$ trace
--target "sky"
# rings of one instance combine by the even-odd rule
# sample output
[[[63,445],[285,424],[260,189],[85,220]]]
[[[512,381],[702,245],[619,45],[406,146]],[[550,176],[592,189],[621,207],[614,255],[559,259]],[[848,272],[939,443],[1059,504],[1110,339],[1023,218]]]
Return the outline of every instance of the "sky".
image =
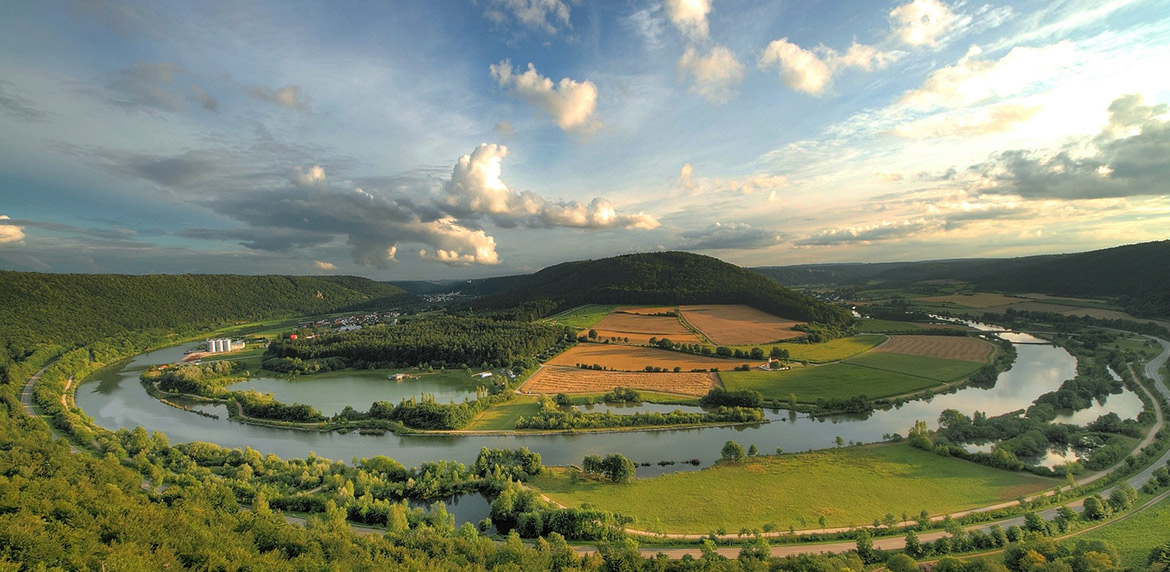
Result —
[[[687,250],[746,266],[1015,256],[1089,250],[1170,237],[1170,0],[965,1],[929,0],[459,0],[364,2],[16,1],[0,3],[0,269],[53,272],[290,274],[351,274],[386,280],[471,278],[532,272],[559,262],[659,250]]]

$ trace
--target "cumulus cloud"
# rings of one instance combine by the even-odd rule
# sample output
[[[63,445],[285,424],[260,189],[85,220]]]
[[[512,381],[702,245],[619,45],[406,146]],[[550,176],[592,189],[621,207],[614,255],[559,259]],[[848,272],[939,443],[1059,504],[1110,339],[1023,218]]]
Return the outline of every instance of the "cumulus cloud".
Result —
[[[245,88],[245,93],[253,98],[297,111],[308,113],[311,109],[311,98],[301,93],[300,86],[288,85],[275,89],[268,87],[256,85]]]
[[[436,245],[433,250],[421,249],[419,255],[421,259],[436,261],[451,265],[483,264],[488,265],[499,264],[494,237],[489,236],[482,230],[474,230],[463,227],[454,219],[450,217],[427,223],[426,230]]]
[[[570,19],[570,6],[561,0],[491,0],[485,13],[486,17],[497,23],[503,24],[513,19],[528,28],[539,30],[549,34],[555,34],[560,27],[571,28]]]
[[[892,10],[889,15],[892,35],[909,46],[932,46],[937,44],[940,37],[947,33],[960,20],[946,4],[937,0],[914,0]]]
[[[866,71],[883,68],[896,59],[896,54],[882,51],[875,47],[854,43],[844,53],[822,46],[818,47],[815,51],[803,48],[784,37],[770,43],[759,57],[757,64],[761,70],[778,69],[782,80],[792,89],[814,95],[820,95],[829,87],[833,75],[848,68],[856,68]]]
[[[758,249],[774,246],[782,240],[782,233],[772,230],[753,228],[750,224],[742,223],[723,224],[716,222],[712,225],[703,229],[683,232],[680,236],[690,241],[685,247],[689,249],[697,250]]]
[[[531,62],[526,71],[519,73],[514,69],[510,61],[506,59],[489,67],[491,75],[501,88],[507,89],[515,96],[540,109],[551,116],[555,124],[564,131],[588,133],[596,130],[603,125],[594,117],[598,95],[597,87],[590,81],[577,81],[566,77],[555,83],[549,78],[540,75]]]
[[[324,184],[326,181],[326,176],[323,167],[316,165],[306,170],[298,167],[294,172],[291,181],[301,187],[312,187]]]
[[[711,0],[666,0],[665,4],[667,16],[673,25],[685,36],[694,41],[706,40],[709,34],[707,16],[711,10]]]
[[[1165,183],[1170,177],[1170,120],[1163,119],[1169,107],[1165,104],[1146,106],[1139,95],[1128,95],[1116,99],[1109,107],[1110,121],[1098,136],[1072,142],[1055,152],[1048,153],[1025,150],[1010,150],[993,155],[989,161],[974,166],[969,169],[979,177],[974,187],[984,193],[1009,194],[1027,198],[1092,199],[1165,194]]]
[[[971,46],[966,54],[956,65],[941,68],[930,75],[921,88],[909,91],[902,98],[902,102],[919,109],[955,108],[968,106],[998,98],[1021,93],[1031,86],[1056,73],[1071,62],[1075,50],[1071,42],[1064,41],[1059,43],[1041,47],[1015,47],[999,60],[988,60],[981,58],[983,51],[979,46]]]
[[[326,261],[314,260],[313,264],[316,269],[323,271],[335,271],[337,268],[335,264]]]
[[[726,103],[737,95],[737,89],[744,77],[744,66],[738,61],[730,50],[723,46],[716,46],[704,55],[700,53],[691,45],[679,59],[677,64],[680,74],[692,81],[690,91],[699,95],[711,102],[721,104]]]
[[[25,236],[23,227],[10,222],[11,218],[7,215],[0,215],[0,245],[13,244],[22,242]]]
[[[502,161],[508,152],[506,146],[485,143],[478,146],[471,154],[460,157],[452,171],[451,177],[443,186],[443,198],[439,206],[452,216],[463,218],[485,215],[501,226],[553,227],[651,229],[660,225],[655,218],[644,213],[621,216],[607,199],[595,198],[587,206],[576,201],[553,203],[534,193],[528,191],[517,193],[502,180]]]

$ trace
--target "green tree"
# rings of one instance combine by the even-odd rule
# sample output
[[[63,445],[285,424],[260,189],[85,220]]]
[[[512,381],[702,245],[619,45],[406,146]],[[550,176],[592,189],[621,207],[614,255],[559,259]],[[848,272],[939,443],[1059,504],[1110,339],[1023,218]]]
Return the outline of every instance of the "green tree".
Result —
[[[758,451],[757,447],[753,442],[749,447],[747,453],[748,456],[756,456],[758,455]]]
[[[744,451],[743,447],[734,441],[728,440],[721,450],[721,456],[723,460],[733,462],[739,462],[744,456]]]
[[[892,572],[918,572],[919,568],[915,560],[906,554],[898,553],[890,557],[886,562],[886,568]]]

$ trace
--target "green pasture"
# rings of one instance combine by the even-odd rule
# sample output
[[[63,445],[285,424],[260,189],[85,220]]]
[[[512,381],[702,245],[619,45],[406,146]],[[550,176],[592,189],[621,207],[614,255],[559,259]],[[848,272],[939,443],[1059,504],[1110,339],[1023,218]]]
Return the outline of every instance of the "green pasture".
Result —
[[[765,399],[787,401],[791,393],[795,394],[798,402],[809,404],[814,403],[819,399],[847,398],[859,395],[876,398],[912,393],[938,386],[942,382],[932,379],[842,363],[796,368],[789,371],[771,372],[756,370],[745,372],[719,372],[720,379],[728,390],[752,389],[760,392]]]
[[[737,464],[722,464],[701,470],[640,479],[628,484],[614,484],[585,479],[570,469],[551,469],[529,483],[555,501],[568,506],[590,505],[634,517],[633,528],[662,532],[706,533],[723,529],[732,532],[747,529],[817,529],[822,515],[830,528],[864,525],[893,513],[900,521],[902,512],[917,516],[923,509],[932,514],[947,513],[1002,502],[1050,488],[1058,482],[1024,473],[1004,471],[915,449],[905,444],[879,444],[788,455],[747,458]]]
[[[927,378],[942,382],[950,382],[970,375],[987,363],[958,360],[885,352],[869,352],[849,359],[842,363],[857,366]]]
[[[1117,548],[1121,557],[1121,566],[1125,569],[1141,570],[1145,567],[1148,555],[1153,548],[1166,544],[1170,539],[1170,496],[1154,505],[1125,519],[1085,533],[1069,540],[1091,539],[1105,540]]]
[[[869,350],[885,341],[886,335],[868,334],[832,340],[820,343],[804,343],[798,342],[750,346],[736,346],[732,349],[742,349],[747,352],[753,347],[761,347],[767,356],[772,346],[776,346],[788,350],[792,360],[804,360],[814,363],[824,363],[843,360]]]
[[[571,327],[580,330],[592,328],[598,322],[615,309],[616,305],[586,305],[558,315],[548,318],[550,322]]]

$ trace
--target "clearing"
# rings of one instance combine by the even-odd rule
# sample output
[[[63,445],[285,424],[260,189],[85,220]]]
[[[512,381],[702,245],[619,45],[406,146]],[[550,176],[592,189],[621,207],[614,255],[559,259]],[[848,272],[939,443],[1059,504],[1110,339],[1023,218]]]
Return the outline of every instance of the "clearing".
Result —
[[[916,335],[892,335],[888,341],[875,348],[874,352],[886,352],[918,356],[923,356],[954,360],[961,360],[985,363],[989,362],[995,351],[995,346],[987,341],[971,337]]]
[[[799,337],[805,334],[791,328],[804,322],[788,320],[771,315],[746,305],[691,305],[679,307],[683,319],[714,344],[728,346],[751,344],[761,344]]]
[[[739,464],[722,464],[698,471],[675,473],[617,485],[570,477],[569,469],[552,469],[530,481],[531,485],[561,504],[575,507],[586,503],[634,517],[631,527],[658,532],[705,533],[721,529],[733,532],[742,529],[813,529],[818,527],[818,518],[824,515],[827,527],[866,525],[891,513],[900,518],[902,511],[916,516],[922,509],[932,514],[948,513],[998,503],[1051,488],[1060,482],[1022,473],[1000,470],[915,449],[906,444],[882,444],[788,455],[746,458]]]
[[[536,397],[521,395],[508,402],[493,406],[482,412],[474,418],[464,430],[482,431],[491,430],[506,431],[515,430],[516,422],[520,417],[536,415],[540,412],[540,406],[536,401]]]
[[[703,396],[712,388],[718,386],[718,377],[712,373],[669,373],[621,372],[589,370],[568,366],[545,365],[520,388],[524,393],[554,395],[558,393],[606,393],[619,386],[623,387],[656,392]]]
[[[556,315],[548,318],[547,321],[557,324],[568,326],[580,330],[586,330],[592,327],[612,311],[616,307],[612,305],[586,305]]]

